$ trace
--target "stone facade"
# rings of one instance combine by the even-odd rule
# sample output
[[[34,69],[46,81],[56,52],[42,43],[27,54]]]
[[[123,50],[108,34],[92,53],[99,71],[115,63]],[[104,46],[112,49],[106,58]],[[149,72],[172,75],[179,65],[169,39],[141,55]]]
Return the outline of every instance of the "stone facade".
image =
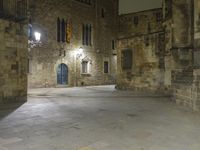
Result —
[[[164,61],[163,57],[164,49],[164,31],[162,25],[162,8],[150,10],[134,13],[119,16],[119,23],[118,46],[117,45],[118,52],[118,67],[117,82],[118,88],[123,89],[131,88],[137,90],[161,90],[164,86]],[[123,67],[127,59],[131,59],[130,61],[131,65],[129,68]],[[127,51],[131,51],[130,54],[132,58],[127,58],[130,56],[123,56]]]
[[[26,16],[22,16],[18,17],[19,16],[13,16],[18,14],[14,11],[16,11],[13,7],[12,11],[8,10],[8,5],[12,8],[13,4],[9,1],[4,1],[4,5],[0,7],[5,9],[1,10],[0,11],[1,16],[0,19],[0,73],[0,104],[8,103],[13,102],[25,102],[27,99],[27,51],[28,45],[27,40],[28,40],[26,32],[27,28],[26,23],[27,25],[26,18],[20,18]],[[25,13],[24,11],[24,15],[26,15]],[[26,6],[25,3],[24,6]]]
[[[165,4],[163,11],[165,15],[164,21],[164,25],[166,33],[166,49],[165,63],[166,67],[166,73],[171,74],[166,79],[174,92],[175,99],[178,104],[182,104],[191,108],[194,110],[199,110],[200,107],[199,102],[199,73],[198,68],[199,64],[198,45],[199,41],[198,36],[198,13],[199,1],[187,0],[166,0],[162,3]]]
[[[191,108],[196,111],[200,109],[200,74],[199,70],[200,62],[200,21],[200,0],[163,0],[163,5],[162,9],[147,10],[147,11],[123,15],[119,17],[119,23],[118,46],[117,45],[118,53],[118,64],[117,83],[117,87],[121,89],[131,89],[138,90],[145,89],[145,91],[166,91],[173,96],[177,104],[182,104]],[[161,21],[157,21],[155,18],[159,17],[158,13],[162,13]]]
[[[91,0],[89,4],[85,3],[88,1],[68,0],[55,0],[51,1],[47,0],[34,0],[30,2],[30,9],[33,31],[39,31],[41,34],[41,46],[37,47],[31,48],[29,54],[29,70],[28,83],[29,87],[46,87],[69,86],[101,85],[102,84],[111,84],[115,83],[116,67],[116,59],[115,50],[112,46],[112,42],[116,41],[118,9],[118,0]],[[70,20],[72,36],[70,42],[57,42],[57,17],[67,20]],[[83,36],[82,25],[84,24],[89,24],[92,26],[91,45],[87,46],[83,45]],[[61,64],[65,64],[68,69],[66,78],[68,78],[68,82],[62,85],[58,85],[58,66]],[[82,66],[84,61],[88,61],[88,72],[83,73]],[[108,62],[108,73],[104,71],[104,62]],[[83,49],[83,53],[79,54],[78,50],[81,46]]]

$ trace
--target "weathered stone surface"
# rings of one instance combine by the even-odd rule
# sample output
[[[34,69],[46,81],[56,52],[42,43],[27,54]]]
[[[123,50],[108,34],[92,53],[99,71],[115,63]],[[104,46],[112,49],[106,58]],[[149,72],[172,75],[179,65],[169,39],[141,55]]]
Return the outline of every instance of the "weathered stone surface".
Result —
[[[163,24],[165,28],[166,33],[165,34],[166,40],[165,45],[165,49],[166,53],[165,60],[166,69],[165,74],[170,72],[171,76],[165,76],[167,82],[164,84],[168,84],[170,88],[174,90],[174,96],[177,103],[191,108],[196,111],[199,110],[199,81],[198,77],[199,75],[198,71],[193,68],[199,66],[199,58],[198,45],[199,41],[198,37],[199,27],[198,23],[199,17],[199,0],[189,1],[191,0],[173,0],[169,4],[170,0],[163,0],[163,7],[165,19]],[[169,16],[166,15],[167,11],[165,10],[170,10]],[[166,9],[167,3],[169,9]]]
[[[118,49],[118,75],[117,82],[118,88],[127,89],[129,88],[137,90],[156,90],[160,89],[163,85],[164,73],[163,74],[164,65],[162,64],[162,60],[164,49],[164,32],[162,26],[162,9],[155,9],[146,11],[124,15],[121,15],[119,18],[120,26],[119,24],[120,32],[119,30]],[[123,59],[125,59],[122,54],[125,49],[130,49],[132,52],[132,67],[128,69],[124,69],[120,66],[122,66]],[[136,20],[137,17],[137,22]]]
[[[29,87],[53,87],[57,86],[57,69],[59,64],[63,63],[68,66],[69,80],[68,86],[94,85],[107,84],[114,84],[116,76],[116,55],[113,55],[112,50],[111,44],[112,40],[116,40],[117,26],[118,4],[118,0],[101,0],[93,1],[92,5],[83,4],[83,3],[72,0],[59,1],[57,0],[53,1],[45,0],[35,0],[30,2],[31,14],[32,21],[34,31],[40,31],[42,34],[42,46],[39,48],[35,48],[31,50],[29,54],[29,58],[31,63],[31,71],[29,75]],[[57,42],[57,30],[56,26],[58,17],[66,19],[70,19],[72,23],[72,36],[71,43],[67,44],[62,44]],[[92,46],[86,46],[82,45],[82,24],[92,24]],[[81,64],[84,59],[90,60],[90,70],[88,74],[82,74],[81,69]],[[103,69],[104,61],[109,61],[109,73],[104,73]],[[81,46],[84,50],[83,55],[81,56],[76,56],[77,51]],[[105,10],[105,14],[104,19],[101,15],[103,9]]]
[[[23,102],[27,100],[26,95],[27,97],[27,47],[28,49],[27,40],[27,34],[23,31],[21,35],[16,34],[16,31],[20,30],[20,26],[24,25],[22,26],[26,30],[25,23],[21,23],[21,25],[18,23],[11,21],[0,19],[0,69],[0,104],[14,102]],[[9,28],[9,31],[6,31],[6,28]]]

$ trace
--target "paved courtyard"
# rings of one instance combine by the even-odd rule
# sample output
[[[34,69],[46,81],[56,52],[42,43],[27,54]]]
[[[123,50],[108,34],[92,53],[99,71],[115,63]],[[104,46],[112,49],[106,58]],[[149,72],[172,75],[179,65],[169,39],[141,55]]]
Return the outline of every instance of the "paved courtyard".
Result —
[[[169,97],[149,94],[143,95],[139,93],[135,93],[130,91],[116,91],[113,86],[100,86],[98,87],[68,88],[46,89],[33,89],[29,91],[29,95],[28,102],[16,108],[12,106],[0,109],[0,150],[200,150],[200,114],[192,112],[182,107],[174,105],[174,103]]]

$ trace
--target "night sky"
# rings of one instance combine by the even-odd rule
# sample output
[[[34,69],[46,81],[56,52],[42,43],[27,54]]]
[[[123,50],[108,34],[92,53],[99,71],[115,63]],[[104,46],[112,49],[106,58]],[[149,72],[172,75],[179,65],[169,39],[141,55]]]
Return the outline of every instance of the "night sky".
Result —
[[[156,8],[161,7],[162,1],[163,0],[119,0],[120,2],[119,6],[120,8],[119,13],[122,14],[133,12],[135,12],[148,9]]]

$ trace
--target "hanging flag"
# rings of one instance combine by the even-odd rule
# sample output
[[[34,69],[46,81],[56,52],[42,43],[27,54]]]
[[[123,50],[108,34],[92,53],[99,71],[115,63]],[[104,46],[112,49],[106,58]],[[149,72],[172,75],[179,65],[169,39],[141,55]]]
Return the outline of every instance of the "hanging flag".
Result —
[[[67,19],[66,24],[66,42],[69,43],[71,42],[72,32],[72,27],[71,20],[69,19]]]

